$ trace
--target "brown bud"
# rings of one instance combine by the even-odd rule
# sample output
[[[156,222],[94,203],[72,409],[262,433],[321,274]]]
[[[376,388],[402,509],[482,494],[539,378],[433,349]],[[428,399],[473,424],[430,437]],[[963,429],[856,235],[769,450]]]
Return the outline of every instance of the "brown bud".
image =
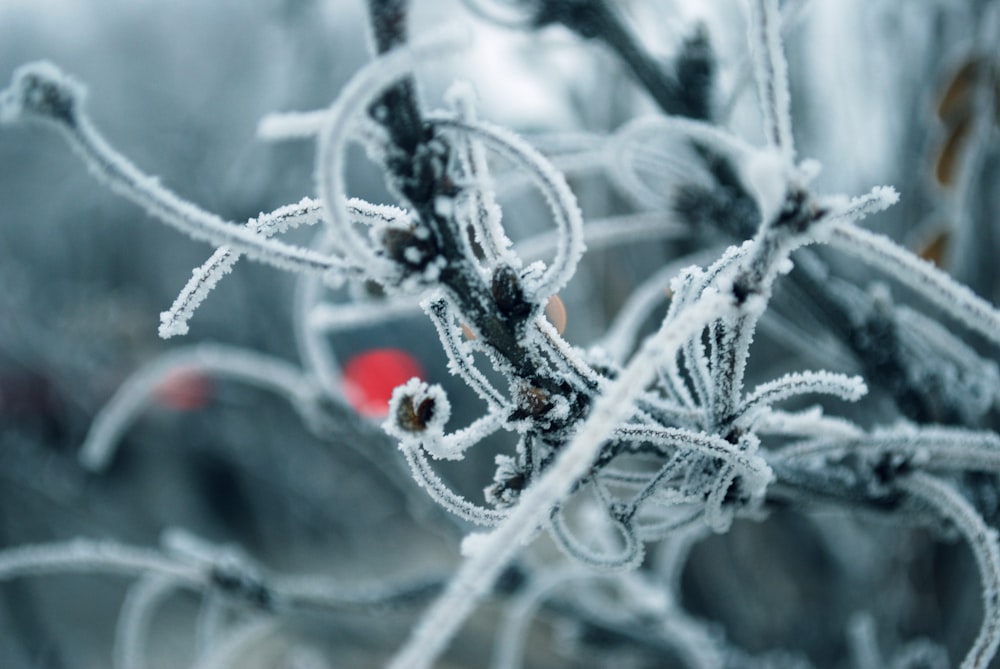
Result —
[[[382,235],[382,243],[390,258],[401,264],[412,268],[421,269],[426,266],[435,254],[433,245],[430,240],[419,237],[412,228],[391,228],[384,231]]]
[[[410,396],[405,398],[399,403],[396,418],[399,427],[408,432],[418,433],[424,431],[434,416],[435,404],[433,397],[426,397],[415,405],[414,398]]]
[[[527,414],[536,417],[541,415],[551,407],[548,393],[538,388],[532,387],[528,387],[522,391],[521,398],[521,405]]]
[[[531,313],[532,307],[525,296],[521,280],[516,271],[508,265],[501,265],[495,270],[491,285],[491,292],[499,308],[504,315],[515,318],[525,318]]]
[[[986,61],[981,57],[973,56],[963,62],[946,86],[938,103],[937,112],[938,117],[946,122],[953,121],[957,117],[965,117],[971,113],[973,91],[978,80],[982,75]]]
[[[940,184],[947,187],[955,185],[961,165],[961,157],[972,129],[974,117],[970,114],[962,119],[952,127],[937,158],[935,165],[935,177]]]

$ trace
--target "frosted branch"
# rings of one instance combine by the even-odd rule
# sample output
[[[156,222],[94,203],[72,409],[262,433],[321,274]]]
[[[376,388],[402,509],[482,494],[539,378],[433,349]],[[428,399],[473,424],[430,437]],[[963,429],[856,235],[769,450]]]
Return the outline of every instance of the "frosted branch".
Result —
[[[552,514],[550,527],[552,531],[552,536],[558,546],[569,557],[593,569],[606,572],[616,572],[632,569],[640,565],[645,555],[643,546],[629,525],[609,518],[622,536],[622,545],[620,553],[616,555],[596,551],[585,545],[573,535],[572,531],[566,524],[563,511],[560,507]]]
[[[157,218],[199,240],[209,242],[216,246],[228,246],[254,259],[288,270],[304,272],[341,274],[346,268],[340,260],[267,239],[242,226],[228,222],[195,206],[162,187],[156,179],[146,175],[109,145],[92,125],[82,106],[83,87],[48,62],[25,65],[15,72],[11,86],[0,94],[0,122],[12,122],[28,119],[42,120],[55,125],[86,164],[91,173],[113,191],[138,205]],[[58,106],[49,105],[46,100],[58,100]]]
[[[780,378],[757,387],[745,400],[739,410],[742,415],[750,414],[762,407],[768,407],[779,401],[805,394],[827,394],[852,402],[856,401],[867,393],[867,387],[862,378],[857,376],[849,377],[845,375],[823,371],[815,372],[793,372]]]
[[[901,489],[931,505],[947,519],[952,522],[965,539],[973,554],[982,579],[983,609],[983,622],[976,639],[961,665],[961,669],[985,669],[995,655],[1000,641],[1000,547],[998,543],[996,530],[989,527],[971,504],[950,485],[934,477],[918,473],[900,480],[898,484]]]
[[[319,133],[316,161],[316,180],[317,190],[324,205],[325,219],[332,231],[337,245],[351,262],[364,268],[370,276],[392,276],[395,270],[384,257],[376,255],[370,244],[354,228],[344,204],[346,199],[343,173],[347,147],[356,116],[363,112],[384,90],[412,71],[417,63],[453,52],[467,43],[467,38],[452,29],[424,40],[380,56],[356,73],[345,86],[323,119],[323,126]]]
[[[933,303],[969,328],[978,332],[996,344],[1000,344],[1000,311],[927,261],[921,259],[896,244],[889,238],[852,225],[838,225],[830,232],[829,241],[831,245],[859,258],[876,268],[889,274]]]
[[[435,501],[451,513],[460,518],[479,525],[490,526],[499,525],[509,514],[476,505],[451,490],[432,469],[419,444],[404,444],[400,446],[417,484],[424,488]]]
[[[196,310],[221,279],[228,274],[239,260],[240,254],[229,247],[219,247],[206,262],[193,270],[192,277],[184,287],[168,311],[160,314],[159,336],[164,339],[188,333],[188,322]],[[244,226],[248,229],[266,237],[305,224],[312,225],[320,220],[320,206],[318,202],[305,198],[298,203],[284,206],[268,214],[249,220]]]
[[[546,199],[554,219],[560,241],[553,261],[534,287],[534,301],[540,301],[555,294],[566,285],[575,272],[576,266],[585,249],[582,215],[575,197],[562,174],[552,167],[545,157],[524,140],[506,129],[481,121],[473,123],[440,115],[429,115],[428,121],[439,127],[468,133],[482,141],[532,175]]]
[[[296,408],[303,408],[311,402],[316,392],[314,385],[299,369],[284,361],[244,349],[213,344],[200,344],[166,353],[142,367],[125,381],[95,418],[77,457],[90,470],[101,470],[108,465],[122,436],[152,399],[160,386],[176,373],[203,372],[207,375],[229,378],[270,390],[288,398]]]
[[[414,630],[409,640],[392,661],[390,669],[426,669],[442,651],[483,595],[487,593],[503,569],[567,495],[578,480],[585,475],[600,452],[600,447],[632,410],[631,402],[654,377],[657,363],[676,354],[687,338],[702,330],[706,324],[728,309],[728,302],[713,292],[665,323],[657,333],[650,337],[622,372],[595,401],[590,414],[550,468],[521,494],[520,501],[498,527],[486,537],[479,551],[465,560],[443,594],[434,603]]]
[[[248,653],[254,646],[263,642],[267,637],[277,634],[280,625],[273,619],[264,617],[255,619],[241,625],[236,626],[207,653],[198,658],[191,669],[228,669],[242,665],[236,661]]]
[[[113,665],[115,669],[141,669],[146,666],[144,659],[148,639],[154,616],[161,603],[176,590],[178,584],[172,578],[157,576],[146,576],[130,587],[120,611],[118,621],[113,652]]]
[[[112,541],[75,539],[60,543],[21,546],[0,551],[0,582],[30,576],[41,576],[63,573],[103,573],[130,577],[152,575],[166,577],[190,587],[204,584],[204,574],[199,569],[165,557],[157,551],[131,547]]]
[[[793,140],[787,65],[781,43],[781,18],[778,8],[778,0],[750,0],[749,39],[765,132],[768,144],[779,149],[789,165],[793,160],[795,152]]]

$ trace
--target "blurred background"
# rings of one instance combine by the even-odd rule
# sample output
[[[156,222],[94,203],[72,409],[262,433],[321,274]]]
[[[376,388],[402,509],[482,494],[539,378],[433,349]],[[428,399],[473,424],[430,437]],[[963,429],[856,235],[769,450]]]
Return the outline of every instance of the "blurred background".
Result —
[[[212,250],[162,225],[94,181],[62,139],[47,129],[25,125],[0,129],[0,548],[86,536],[154,546],[165,528],[181,526],[214,542],[239,544],[271,569],[374,581],[449,569],[458,561],[456,530],[384,472],[396,450],[372,420],[345,417],[329,439],[311,433],[284,400],[254,388],[200,376],[175,379],[130,431],[108,472],[92,475],[75,458],[93,417],[130,373],[163,352],[196,341],[223,342],[298,362],[291,313],[294,277],[244,260],[196,313],[185,341],[157,339],[158,316]],[[0,0],[0,81],[28,60],[50,59],[87,84],[92,120],[118,149],[171,190],[228,220],[241,221],[314,193],[311,143],[264,144],[254,138],[256,123],[268,111],[322,108],[370,56],[362,0],[172,1]],[[882,183],[895,185],[903,200],[877,227],[915,249],[979,260],[948,268],[989,300],[1000,297],[992,259],[998,249],[989,224],[957,234],[953,219],[961,206],[976,222],[996,217],[996,147],[982,158],[981,178],[958,196],[941,174],[942,155],[957,130],[934,111],[962,64],[974,55],[987,1],[789,0],[784,8],[802,16],[787,33],[798,153],[824,164],[817,189],[855,195]],[[849,667],[843,630],[853,612],[871,610],[888,649],[921,635],[945,643],[956,660],[979,628],[980,597],[974,564],[963,547],[880,520],[783,513],[700,543],[684,576],[683,601],[694,614],[718,622],[728,639],[754,653],[785,647],[823,667]],[[453,18],[468,20],[475,38],[470,55],[420,69],[427,104],[439,107],[444,88],[455,77],[471,79],[480,95],[482,116],[533,136],[553,131],[606,133],[655,108],[608,51],[555,26],[536,33],[503,30],[470,15],[460,3],[414,0],[413,35]],[[0,584],[0,667],[47,669],[108,666],[117,616],[128,581],[111,577],[49,576]],[[730,105],[730,126],[753,142],[761,138],[752,86],[735,99],[747,66],[742,2],[620,2],[646,47],[666,64],[698,20],[705,24],[719,61],[718,106]],[[288,623],[287,635],[246,666],[345,666],[381,666],[412,624],[416,611],[305,618]],[[565,294],[570,342],[585,346],[596,339],[640,280],[692,248],[691,242],[635,243],[592,253]],[[461,426],[482,406],[447,374],[444,356],[427,319],[417,313],[381,327],[334,335],[328,343],[345,364],[374,349],[400,351],[449,391]],[[197,598],[180,595],[164,607],[153,637],[150,667],[189,664]],[[559,620],[548,620],[531,648],[528,667],[623,666],[620,650],[594,641],[591,655],[559,637]],[[602,174],[581,172],[572,181],[588,219],[632,211],[632,202]],[[548,226],[540,199],[512,187],[502,201],[509,235],[520,240]],[[448,657],[454,666],[485,667],[496,610],[486,607]],[[459,490],[475,496],[490,481],[496,447],[444,473]],[[379,172],[358,153],[348,172],[350,194],[389,203]],[[800,366],[780,342],[762,337],[759,378]],[[857,267],[841,273],[864,287],[870,279]],[[900,416],[890,407],[873,417],[889,423]],[[633,666],[667,666],[639,654]],[[297,232],[289,240],[306,243],[309,233]]]

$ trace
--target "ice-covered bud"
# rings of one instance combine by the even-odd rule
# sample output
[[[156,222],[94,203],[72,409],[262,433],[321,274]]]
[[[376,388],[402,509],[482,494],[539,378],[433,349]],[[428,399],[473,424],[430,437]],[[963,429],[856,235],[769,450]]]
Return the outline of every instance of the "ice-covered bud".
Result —
[[[491,284],[491,291],[498,307],[503,315],[516,319],[525,319],[531,314],[533,307],[525,292],[522,281],[517,271],[510,266],[505,264],[498,266],[494,273]]]
[[[381,234],[381,241],[389,257],[398,263],[411,269],[422,271],[437,254],[433,243],[426,235],[422,236],[412,228],[404,228],[392,227],[384,230]]]
[[[76,124],[78,108],[85,95],[85,89],[82,84],[65,74],[49,61],[39,61],[22,66],[15,71],[10,86],[0,94],[0,122],[11,123],[27,118],[34,118],[51,121],[71,126]]]
[[[528,484],[527,472],[520,466],[515,458],[505,455],[496,455],[495,462],[497,467],[495,471],[492,484],[483,489],[487,502],[498,508],[510,508],[516,503],[521,493]]]
[[[446,424],[450,417],[450,404],[443,389],[438,385],[430,385],[418,378],[413,378],[405,384],[396,388],[390,401],[388,417],[383,426],[387,433],[403,441],[409,441],[422,436],[441,435]]]

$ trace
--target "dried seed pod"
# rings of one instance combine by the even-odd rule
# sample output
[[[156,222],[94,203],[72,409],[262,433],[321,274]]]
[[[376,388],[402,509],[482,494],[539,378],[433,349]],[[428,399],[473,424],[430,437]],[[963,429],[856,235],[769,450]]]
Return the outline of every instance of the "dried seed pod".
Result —
[[[985,58],[979,56],[971,56],[963,62],[947,84],[938,102],[936,113],[939,118],[947,123],[952,123],[957,119],[964,118],[970,115],[972,111],[972,104],[973,92],[986,64]]]
[[[963,151],[972,130],[974,117],[970,114],[953,126],[939,153],[935,162],[935,177],[942,186],[949,187],[954,185],[958,178]]]
[[[951,236],[951,231],[947,229],[942,229],[935,232],[931,237],[924,241],[917,250],[917,255],[923,259],[932,262],[939,267],[943,267]]]

